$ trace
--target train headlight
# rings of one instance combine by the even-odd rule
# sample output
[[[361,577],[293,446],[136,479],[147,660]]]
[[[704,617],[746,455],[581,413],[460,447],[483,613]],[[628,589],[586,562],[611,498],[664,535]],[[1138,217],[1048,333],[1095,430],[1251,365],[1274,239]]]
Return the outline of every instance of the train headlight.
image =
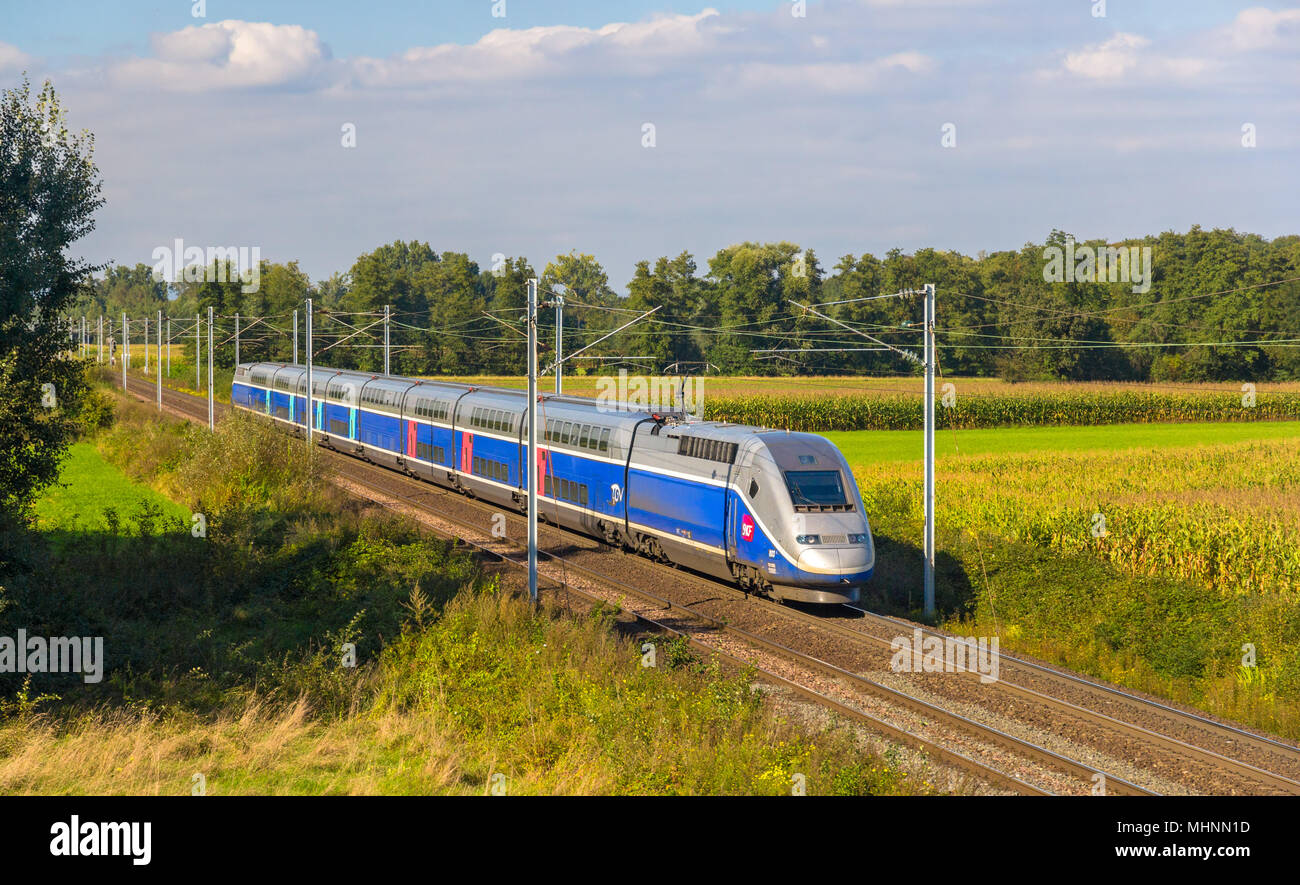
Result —
[[[848,536],[848,542],[851,544],[865,544],[867,541],[867,534],[863,533],[854,534],[850,533]]]
[[[820,544],[820,536],[815,534],[809,534],[805,535],[797,535],[796,540],[797,544],[812,545]]]

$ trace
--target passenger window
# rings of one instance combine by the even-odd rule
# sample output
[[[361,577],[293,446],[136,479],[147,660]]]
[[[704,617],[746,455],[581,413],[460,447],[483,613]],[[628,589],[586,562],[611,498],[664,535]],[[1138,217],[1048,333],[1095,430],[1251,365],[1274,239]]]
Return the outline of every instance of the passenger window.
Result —
[[[584,448],[587,447],[590,431],[590,425],[582,425],[580,432],[580,439],[579,446]]]
[[[599,450],[602,452],[607,452],[609,447],[610,431],[609,429],[602,430],[599,445]]]

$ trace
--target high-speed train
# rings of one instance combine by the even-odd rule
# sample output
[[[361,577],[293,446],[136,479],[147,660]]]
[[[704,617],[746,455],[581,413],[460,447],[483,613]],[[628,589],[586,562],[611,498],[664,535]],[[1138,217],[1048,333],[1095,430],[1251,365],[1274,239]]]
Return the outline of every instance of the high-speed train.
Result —
[[[873,572],[875,553],[869,525],[852,472],[839,450],[822,436],[693,419],[685,414],[667,414],[575,396],[542,394],[538,399],[539,518],[735,583],[745,590],[787,600],[818,603],[852,602]],[[527,510],[527,393],[517,390],[314,367],[312,428],[320,444],[507,507]],[[294,364],[245,363],[237,365],[231,390],[234,406],[268,416],[299,435],[305,431],[307,405],[306,368]]]

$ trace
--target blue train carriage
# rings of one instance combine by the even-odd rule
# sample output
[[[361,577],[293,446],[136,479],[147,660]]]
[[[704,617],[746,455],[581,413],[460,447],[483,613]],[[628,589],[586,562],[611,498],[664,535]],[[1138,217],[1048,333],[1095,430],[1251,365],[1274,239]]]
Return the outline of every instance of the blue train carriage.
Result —
[[[655,420],[649,412],[612,405],[597,405],[593,399],[546,394],[538,404],[539,444],[538,470],[539,480],[540,516],[560,525],[600,537],[614,546],[636,546],[628,540],[625,488],[627,484],[628,459],[637,427]]]
[[[236,366],[232,387],[232,401],[235,406],[267,415],[282,424],[301,426],[304,420],[304,411],[296,394],[306,371],[300,366],[269,363],[247,363]]]

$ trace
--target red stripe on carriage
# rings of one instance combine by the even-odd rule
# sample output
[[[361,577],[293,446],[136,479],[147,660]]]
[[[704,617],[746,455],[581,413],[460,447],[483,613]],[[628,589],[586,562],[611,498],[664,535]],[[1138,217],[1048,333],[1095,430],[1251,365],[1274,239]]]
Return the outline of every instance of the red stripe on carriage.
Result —
[[[417,438],[416,434],[417,428],[415,421],[407,420],[407,456],[415,457],[417,449],[416,448]]]
[[[472,466],[473,434],[462,431],[461,459],[460,470],[468,472]]]

